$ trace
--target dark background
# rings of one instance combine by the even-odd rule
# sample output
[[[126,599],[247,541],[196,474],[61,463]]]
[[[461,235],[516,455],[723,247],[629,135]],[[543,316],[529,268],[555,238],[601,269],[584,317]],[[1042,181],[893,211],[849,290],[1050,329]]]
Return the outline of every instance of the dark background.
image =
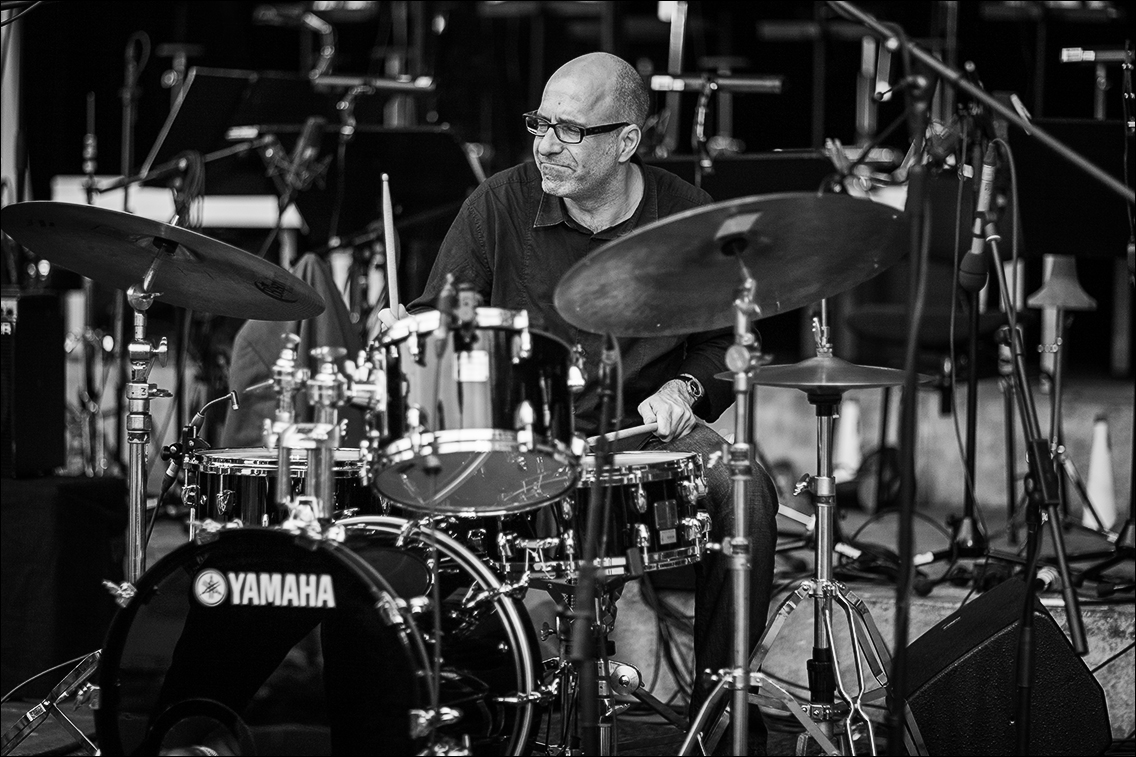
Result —
[[[131,34],[142,29],[151,37],[151,56],[141,73],[133,168],[137,169],[153,145],[170,107],[170,92],[160,82],[171,61],[157,54],[163,42],[202,45],[191,66],[300,73],[309,69],[312,37],[296,29],[253,24],[254,2],[54,2],[40,6],[23,21],[24,136],[31,177],[30,198],[49,199],[51,176],[81,173],[87,92],[95,93],[99,174],[116,173],[119,168],[125,45]],[[411,41],[421,41],[409,71],[436,77],[437,92],[415,100],[411,126],[448,125],[461,139],[478,144],[487,174],[528,158],[531,142],[518,116],[537,105],[543,80],[564,60],[601,47],[603,3],[382,2],[370,21],[336,24],[338,39],[335,73],[380,75],[401,47],[394,13],[407,12]],[[771,40],[762,30],[772,21],[834,21],[834,14],[825,4],[808,2],[690,2],[685,70],[696,71],[707,56],[740,56],[737,73],[784,75],[785,89],[781,95],[739,95],[734,97],[734,136],[744,142],[746,155],[819,146],[824,136],[855,144],[856,77],[861,49],[856,35],[832,32],[824,45],[824,77],[815,78],[813,42]],[[1091,65],[1063,65],[1058,61],[1061,47],[1122,47],[1130,34],[1126,8],[1119,3],[1101,10],[1049,8],[1045,3],[959,3],[957,62],[971,60],[988,92],[1016,92],[1035,119],[1092,119],[1095,75]],[[1128,232],[1122,204],[1040,147],[1024,145],[1021,194],[1024,217],[1039,198],[1048,203],[1023,230],[1022,251],[1029,261],[1027,294],[1040,284],[1040,258],[1046,252],[1077,255],[1081,284],[1099,302],[1098,312],[1076,316],[1070,346],[1072,370],[1106,373],[1115,259],[1123,257]],[[612,50],[645,71],[666,71],[668,25],[658,20],[654,2],[617,2],[610,10],[615,20]],[[861,7],[922,41],[942,34],[944,2],[864,2]],[[1063,134],[1109,172],[1121,177],[1125,144],[1118,124],[1104,139],[1075,125]],[[796,318],[763,328],[782,360],[799,356]],[[676,153],[688,155],[694,96],[685,94],[678,118],[683,125]],[[1116,122],[1121,118],[1120,71],[1112,65],[1105,115]],[[424,273],[444,222],[410,247]],[[380,93],[359,108],[360,123],[380,124],[387,98]],[[880,129],[902,113],[902,97],[879,106]],[[873,296],[903,302],[902,284],[875,285]],[[454,178],[441,171],[418,180],[436,181],[440,195],[452,195]],[[909,141],[903,125],[884,143],[903,152]],[[223,236],[228,241],[254,250],[258,240]],[[1027,141],[1016,129],[1009,137],[1016,150]],[[785,176],[785,188],[800,189],[801,177]],[[816,124],[817,105],[823,106],[823,122]]]

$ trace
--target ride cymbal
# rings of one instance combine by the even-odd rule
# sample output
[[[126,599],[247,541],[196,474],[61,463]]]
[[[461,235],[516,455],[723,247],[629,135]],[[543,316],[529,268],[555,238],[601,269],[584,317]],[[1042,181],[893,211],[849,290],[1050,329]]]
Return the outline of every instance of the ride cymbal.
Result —
[[[140,284],[157,256],[161,259],[149,288],[159,302],[215,315],[260,320],[302,320],[322,313],[325,302],[312,287],[279,266],[200,233],[123,212],[92,206],[59,202],[37,201],[11,205],[2,210],[3,231],[39,256],[104,285],[123,290]]]
[[[663,219],[606,244],[572,267],[559,282],[554,295],[555,307],[569,323],[589,332],[641,337],[684,334],[730,326],[734,321],[734,301],[743,277],[739,262],[743,263],[756,282],[755,304],[761,309],[754,319],[776,315],[840,293],[878,274],[896,262],[907,249],[907,223],[904,214],[891,207],[844,195],[793,193],[741,198],[686,211]]]

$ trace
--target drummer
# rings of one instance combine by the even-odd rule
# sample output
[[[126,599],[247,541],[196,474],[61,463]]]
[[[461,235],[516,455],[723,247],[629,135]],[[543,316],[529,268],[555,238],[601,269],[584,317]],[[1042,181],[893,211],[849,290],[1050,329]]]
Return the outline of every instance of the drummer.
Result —
[[[412,311],[432,307],[448,273],[480,293],[486,306],[528,311],[532,325],[582,347],[588,380],[575,405],[577,431],[590,435],[598,431],[599,368],[605,337],[571,327],[552,306],[556,283],[573,265],[604,244],[669,215],[712,203],[708,194],[660,168],[642,164],[637,155],[649,106],[649,93],[638,71],[624,60],[606,53],[591,53],[565,63],[547,82],[539,108],[523,116],[524,125],[533,136],[533,160],[491,176],[466,200],[444,240],[422,296],[408,307]],[[621,427],[657,422],[656,433],[621,441],[622,448],[700,453],[705,464],[710,453],[722,450],[725,441],[700,419],[716,420],[733,400],[730,384],[713,378],[726,368],[723,355],[733,339],[728,329],[680,336],[620,340],[625,417],[620,419]],[[710,553],[696,568],[694,652],[696,672],[732,667],[729,559]],[[757,465],[757,478],[747,502],[753,557],[750,647],[755,646],[765,626],[773,576],[777,498],[769,475]],[[733,532],[731,481],[727,465],[706,466],[713,540]],[[765,754],[765,728],[758,711],[752,708],[749,753]],[[691,706],[694,713],[708,693],[707,683],[697,674]],[[729,753],[731,736],[722,737],[717,753]],[[396,321],[389,309],[378,315],[388,327]]]

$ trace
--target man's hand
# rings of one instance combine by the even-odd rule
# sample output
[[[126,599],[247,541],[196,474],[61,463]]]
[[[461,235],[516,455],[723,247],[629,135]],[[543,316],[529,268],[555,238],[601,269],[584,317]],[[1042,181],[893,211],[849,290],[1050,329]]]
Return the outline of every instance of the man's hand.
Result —
[[[669,442],[686,435],[696,424],[696,417],[692,411],[692,399],[684,381],[676,379],[667,382],[654,394],[642,402],[637,409],[645,423],[659,423],[655,434],[665,442]]]
[[[383,330],[387,329],[394,325],[399,320],[409,317],[409,314],[404,306],[400,304],[398,306],[398,315],[396,316],[390,308],[384,308],[378,311],[377,316],[382,325]]]

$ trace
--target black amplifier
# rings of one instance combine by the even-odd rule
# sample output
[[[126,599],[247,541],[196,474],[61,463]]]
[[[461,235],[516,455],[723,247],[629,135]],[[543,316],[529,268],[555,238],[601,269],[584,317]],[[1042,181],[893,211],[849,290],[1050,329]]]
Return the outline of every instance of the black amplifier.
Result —
[[[0,476],[8,478],[50,474],[65,464],[65,377],[64,322],[59,294],[53,292],[29,293],[13,288],[5,288],[0,294],[0,435]]]

